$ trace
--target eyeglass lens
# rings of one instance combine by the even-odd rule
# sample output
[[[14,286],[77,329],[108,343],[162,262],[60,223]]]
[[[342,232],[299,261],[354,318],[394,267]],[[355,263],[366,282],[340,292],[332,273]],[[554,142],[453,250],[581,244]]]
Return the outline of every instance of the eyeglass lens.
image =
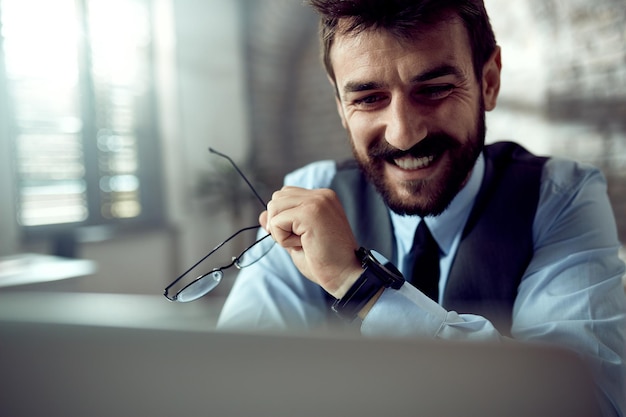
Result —
[[[216,270],[201,276],[177,293],[175,300],[179,302],[188,302],[196,300],[207,294],[216,287],[221,281],[224,275],[222,270]]]
[[[234,259],[234,265],[239,269],[245,268],[257,262],[261,259],[274,247],[275,241],[271,239],[271,235],[267,234],[242,252],[238,257]]]

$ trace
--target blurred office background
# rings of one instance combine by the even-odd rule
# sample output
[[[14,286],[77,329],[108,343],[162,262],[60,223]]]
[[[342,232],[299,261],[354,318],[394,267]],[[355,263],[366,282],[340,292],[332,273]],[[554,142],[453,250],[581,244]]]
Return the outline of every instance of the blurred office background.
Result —
[[[71,282],[73,292],[160,294],[166,284],[238,228],[254,224],[261,207],[226,162],[206,151],[209,145],[233,157],[266,199],[280,184],[284,174],[306,163],[323,158],[337,159],[349,156],[350,149],[336,113],[333,95],[319,59],[316,16],[298,0],[0,0],[0,256],[28,253],[53,254],[94,260],[98,270],[92,275]],[[539,154],[563,155],[598,165],[606,174],[622,242],[626,241],[626,0],[527,0],[521,1],[485,0],[503,53],[503,86],[498,108],[488,115],[488,141],[513,138]],[[224,296],[229,287],[226,282],[216,294]],[[233,254],[227,252],[212,268]]]

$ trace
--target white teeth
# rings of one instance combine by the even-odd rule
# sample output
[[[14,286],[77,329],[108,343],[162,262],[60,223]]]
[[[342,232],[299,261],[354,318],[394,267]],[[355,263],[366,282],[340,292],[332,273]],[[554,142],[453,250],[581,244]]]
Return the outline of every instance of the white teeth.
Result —
[[[406,170],[412,170],[424,168],[428,166],[434,159],[434,156],[431,156],[419,158],[415,158],[411,156],[406,156],[399,159],[394,160],[395,164],[399,167]]]

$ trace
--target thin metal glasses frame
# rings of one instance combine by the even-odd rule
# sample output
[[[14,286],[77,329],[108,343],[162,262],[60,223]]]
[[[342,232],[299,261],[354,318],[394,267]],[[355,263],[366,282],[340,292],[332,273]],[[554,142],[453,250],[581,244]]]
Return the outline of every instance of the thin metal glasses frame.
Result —
[[[165,288],[164,295],[168,300],[178,302],[188,302],[196,300],[207,294],[215,288],[220,283],[223,276],[223,271],[234,266],[238,269],[242,269],[251,265],[257,262],[265,256],[271,249],[272,245],[260,255],[255,258],[254,261],[247,263],[242,263],[245,254],[272,235],[266,234],[257,240],[245,249],[237,256],[232,258],[232,262],[227,265],[215,268],[208,272],[200,275],[195,279],[172,295],[169,294],[170,289],[182,279],[210,256],[239,235],[250,230],[258,229],[262,226],[257,225],[248,227],[242,228],[213,248],[212,250],[179,276]],[[230,157],[217,151],[213,148],[209,148],[210,152],[215,154],[228,160],[233,167],[246,183],[265,210],[268,206],[255,189],[247,178]]]

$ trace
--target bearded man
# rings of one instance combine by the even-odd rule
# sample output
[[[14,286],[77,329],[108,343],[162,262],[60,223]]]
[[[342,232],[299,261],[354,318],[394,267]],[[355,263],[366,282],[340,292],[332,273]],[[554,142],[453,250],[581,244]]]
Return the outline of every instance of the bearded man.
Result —
[[[505,142],[485,146],[485,113],[496,106],[500,86],[501,54],[481,0],[351,0],[310,0],[320,17],[324,64],[336,94],[337,109],[353,149],[354,161],[336,163],[322,160],[286,176],[285,186],[275,193],[258,221],[278,244],[257,263],[241,271],[221,314],[219,328],[315,329],[338,318],[366,336],[420,337],[455,340],[518,341],[554,343],[574,349],[591,362],[605,415],[622,415],[624,408],[626,301],[621,281],[625,268],[618,256],[619,241],[603,175],[596,169],[563,159],[536,157],[515,143]]]

